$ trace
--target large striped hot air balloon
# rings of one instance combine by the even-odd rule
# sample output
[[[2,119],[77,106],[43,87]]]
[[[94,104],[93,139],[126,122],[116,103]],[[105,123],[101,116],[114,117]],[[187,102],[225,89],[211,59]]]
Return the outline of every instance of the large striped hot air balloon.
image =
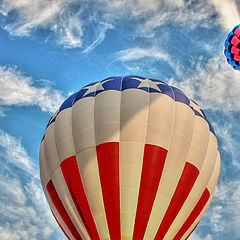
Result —
[[[230,33],[229,33],[225,42],[225,46],[224,53],[226,57],[227,61],[234,69],[239,70],[240,70],[240,25],[236,25]]]
[[[40,148],[40,172],[43,189],[53,214],[68,239],[100,240],[180,240],[187,239],[198,223],[211,202],[217,182],[220,166],[220,157],[214,132],[202,109],[195,103],[187,98],[182,91],[159,80],[135,76],[113,77],[87,85],[67,99],[49,121]]]

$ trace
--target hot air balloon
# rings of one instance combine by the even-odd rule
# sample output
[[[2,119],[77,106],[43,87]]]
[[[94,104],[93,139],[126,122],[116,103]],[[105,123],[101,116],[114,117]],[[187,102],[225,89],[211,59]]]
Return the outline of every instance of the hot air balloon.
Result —
[[[240,70],[240,31],[240,25],[238,25],[233,28],[233,29],[228,35],[228,36],[225,42],[225,46],[224,53],[226,57],[227,61],[234,69],[239,70]]]
[[[43,139],[40,146],[40,174],[43,189],[52,212],[56,220],[68,239],[100,240],[183,240],[187,239],[199,222],[211,202],[216,187],[220,166],[220,157],[217,145],[217,140],[213,129],[201,108],[193,101],[186,97],[182,91],[159,80],[135,76],[129,76],[121,77],[117,76],[89,84],[63,102],[59,109],[52,117],[47,125]]]

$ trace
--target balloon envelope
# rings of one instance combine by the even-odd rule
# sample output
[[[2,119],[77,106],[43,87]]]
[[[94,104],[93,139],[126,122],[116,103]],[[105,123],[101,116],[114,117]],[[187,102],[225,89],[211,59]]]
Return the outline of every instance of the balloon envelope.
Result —
[[[225,46],[224,53],[226,57],[227,61],[234,69],[239,70],[240,70],[240,25],[238,25],[233,28],[233,29],[228,35],[228,36],[225,42]]]
[[[220,166],[220,157],[214,132],[202,109],[194,102],[185,96],[182,91],[159,80],[146,78],[138,76],[127,76],[125,77],[111,77],[99,82],[89,84],[67,99],[49,121],[40,148],[40,173],[43,189],[53,214],[61,228],[69,239],[139,240],[143,239],[148,240],[157,239],[174,240],[187,239],[198,223],[211,202],[216,187]]]

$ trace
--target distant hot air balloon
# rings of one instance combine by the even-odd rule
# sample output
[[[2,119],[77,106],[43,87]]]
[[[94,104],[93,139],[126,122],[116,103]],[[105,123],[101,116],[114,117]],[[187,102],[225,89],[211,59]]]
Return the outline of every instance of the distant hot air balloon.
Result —
[[[182,91],[159,80],[146,78],[138,76],[127,76],[125,77],[111,77],[99,82],[89,84],[67,99],[49,121],[40,148],[40,173],[43,189],[53,214],[68,239],[100,240],[184,240],[188,238],[198,223],[211,202],[216,187],[220,166],[220,157],[214,132],[202,109],[195,103],[187,98]]]
[[[240,70],[240,25],[238,25],[233,28],[233,29],[229,34],[225,42],[225,46],[224,53],[227,59],[227,61],[234,69],[239,70]]]

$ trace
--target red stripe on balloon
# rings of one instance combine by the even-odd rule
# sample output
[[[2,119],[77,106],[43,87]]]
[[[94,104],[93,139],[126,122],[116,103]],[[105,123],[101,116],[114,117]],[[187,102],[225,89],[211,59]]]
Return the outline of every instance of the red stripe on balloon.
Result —
[[[119,240],[121,239],[120,220],[120,204],[119,181],[119,142],[109,142],[107,143],[101,144],[96,147],[98,163],[100,178],[102,190],[104,204],[106,215],[109,231],[110,239]]]
[[[178,213],[183,205],[189,194],[199,174],[199,171],[195,166],[188,162],[186,162],[185,166],[177,186],[168,208],[161,223],[157,233],[154,239],[157,240],[162,240],[167,232]]]
[[[63,161],[61,164],[61,168],[67,185],[75,205],[84,225],[91,239],[98,240],[100,240],[94,220],[92,216],[91,212],[86,195],[84,189],[80,175],[76,158],[76,156],[71,156]]]
[[[76,240],[82,240],[82,239],[77,230],[72,222],[59,197],[53,184],[52,180],[50,180],[47,185],[47,190],[52,201],[58,212],[66,225]]]
[[[158,146],[147,144],[146,143],[144,153],[142,170],[140,186],[138,201],[136,216],[133,236],[133,240],[143,239],[146,229],[147,225],[155,198],[161,177],[167,153],[167,150]]]
[[[70,238],[61,225],[57,219],[55,215],[51,209],[51,211],[52,213],[59,226],[68,239],[71,240]]]
[[[231,49],[231,53],[235,55],[239,55],[240,50],[236,47],[234,46],[232,46]]]
[[[234,32],[234,33],[239,39],[240,33],[240,27],[238,27]]]
[[[199,200],[191,213],[178,232],[173,239],[174,240],[180,240],[181,238],[185,233],[188,230],[199,215],[206,204],[210,197],[210,194],[207,188],[206,188],[201,197]]]
[[[234,55],[234,60],[236,61],[240,61],[240,56],[236,55]]]
[[[231,44],[237,47],[240,41],[236,36],[234,36],[231,41]]]

